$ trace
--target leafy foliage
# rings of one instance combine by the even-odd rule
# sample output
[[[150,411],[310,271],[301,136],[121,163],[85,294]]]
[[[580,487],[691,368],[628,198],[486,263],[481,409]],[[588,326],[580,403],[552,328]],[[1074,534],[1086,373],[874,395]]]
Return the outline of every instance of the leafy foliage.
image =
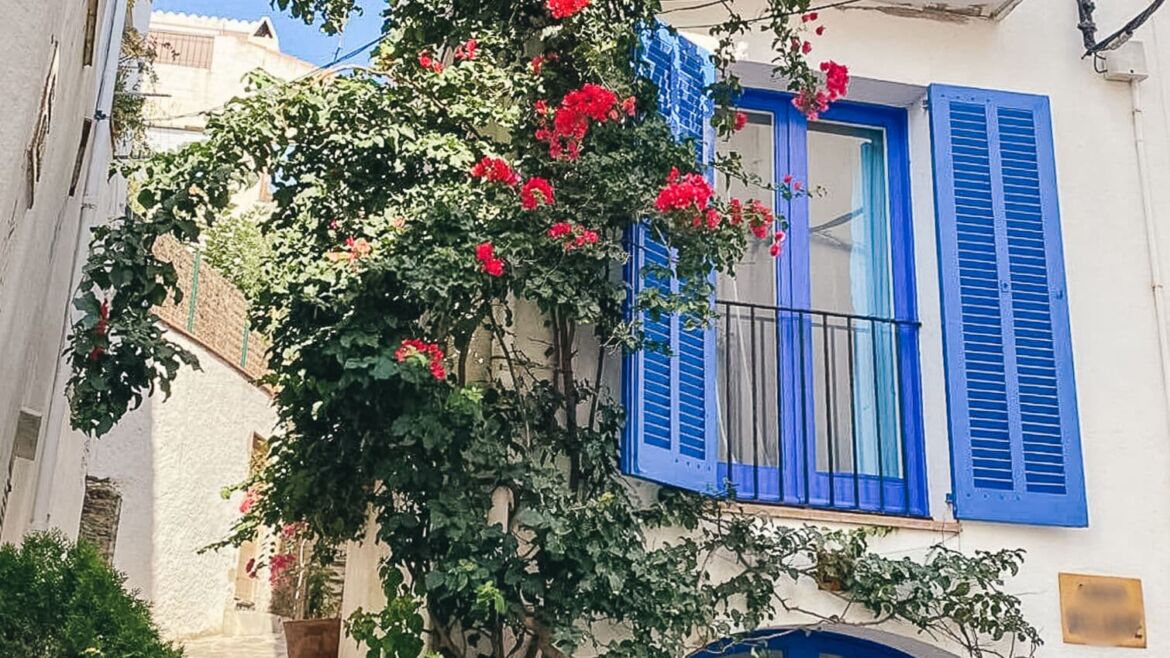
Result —
[[[656,205],[656,196],[669,182],[690,181],[689,194],[703,196],[694,144],[678,142],[657,110],[657,89],[635,71],[640,32],[662,9],[655,0],[601,0],[556,5],[576,10],[554,19],[545,1],[395,0],[375,65],[285,84],[257,74],[250,94],[209,119],[207,139],[147,164],[138,200],[148,212],[98,232],[77,305],[87,314],[73,329],[70,389],[76,427],[101,435],[154,384],[164,385],[187,357],[159,334],[148,309],[174,287],[174,272],[151,253],[154,238],[167,233],[190,243],[221,220],[233,191],[264,171],[275,172],[274,208],[255,223],[271,248],[253,298],[252,324],[271,338],[269,361],[282,434],[271,439],[269,464],[255,480],[241,484],[260,495],[226,543],[245,541],[261,527],[304,521],[323,546],[363,536],[371,512],[391,556],[379,571],[389,606],[355,615],[349,629],[376,656],[563,658],[583,650],[614,658],[673,658],[719,638],[735,637],[782,616],[811,624],[840,622],[846,615],[799,607],[794,593],[814,581],[834,580],[851,623],[880,623],[896,619],[959,642],[973,656],[996,656],[1009,636],[1033,649],[1039,640],[1000,581],[1019,567],[1018,553],[969,558],[939,550],[926,564],[889,561],[868,550],[868,533],[784,527],[717,502],[664,489],[655,496],[621,476],[617,455],[624,413],[604,385],[604,369],[622,350],[647,348],[639,327],[622,312],[628,293],[618,272],[627,257],[623,237],[640,222],[679,254],[668,275],[689,282],[676,293],[651,292],[632,302],[648,313],[684,313],[698,323],[710,316],[708,272],[732,270],[749,239],[729,200]],[[518,178],[548,180],[556,198],[524,204],[506,170],[491,180],[470,174],[484,157],[503,158]],[[808,0],[770,0],[763,27],[783,44],[800,35]],[[281,7],[333,30],[352,7],[348,0],[274,0]],[[820,83],[797,48],[787,48],[776,63],[796,91],[811,92]],[[721,104],[714,120],[723,135],[735,129],[733,76],[709,90]],[[554,154],[546,132],[556,129],[581,143],[578,158]],[[560,126],[568,100],[575,93],[586,108]],[[717,35],[741,34],[749,24],[733,15]],[[110,301],[108,329],[99,333],[101,299]],[[727,175],[743,176],[735,157],[719,161]],[[715,58],[729,72],[730,37]],[[783,217],[760,221],[766,233],[784,228]],[[790,198],[796,187],[765,186]],[[577,377],[588,358],[593,379]]]
[[[249,299],[256,298],[263,285],[265,263],[271,260],[271,249],[258,224],[264,215],[271,212],[271,208],[261,205],[242,212],[232,214],[216,222],[203,231],[204,239],[203,256],[211,266],[221,273]]]
[[[151,620],[148,605],[124,588],[124,576],[114,571],[92,547],[86,544],[74,545],[57,533],[32,533],[25,537],[20,547],[9,544],[0,546],[0,581],[3,591],[0,601],[0,655],[33,658],[73,658],[81,655],[99,658],[180,658],[183,652],[160,640],[158,630]]]

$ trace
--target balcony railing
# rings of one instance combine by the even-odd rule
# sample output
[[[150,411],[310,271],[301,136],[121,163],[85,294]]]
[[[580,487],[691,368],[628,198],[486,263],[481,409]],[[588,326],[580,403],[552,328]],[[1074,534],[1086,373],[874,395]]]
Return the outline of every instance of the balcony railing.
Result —
[[[717,343],[720,455],[719,477],[728,495],[747,501],[915,516],[926,514],[922,461],[917,361],[917,322],[822,311],[805,310],[720,300]]]

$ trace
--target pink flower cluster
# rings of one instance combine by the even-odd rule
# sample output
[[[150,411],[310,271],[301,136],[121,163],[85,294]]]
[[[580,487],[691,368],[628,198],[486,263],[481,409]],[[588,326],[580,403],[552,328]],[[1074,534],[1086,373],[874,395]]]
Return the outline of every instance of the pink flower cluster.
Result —
[[[260,493],[254,488],[250,488],[245,491],[245,495],[239,507],[239,512],[242,514],[247,514],[260,499]]]
[[[704,177],[696,173],[681,175],[677,168],[673,168],[667,179],[667,184],[659,191],[655,203],[656,208],[661,212],[665,213],[678,210],[691,210],[706,211],[715,191]]]
[[[476,58],[477,54],[477,39],[473,38],[455,48],[453,55],[456,60],[472,60]]]
[[[820,114],[827,110],[830,103],[846,95],[849,82],[848,68],[830,60],[822,63],[819,68],[825,74],[826,82],[825,88],[814,91],[804,90],[793,99],[793,105],[803,113],[810,121],[818,119]]]
[[[561,243],[565,251],[569,251],[595,244],[599,241],[599,234],[595,231],[580,225],[575,225],[568,222],[558,222],[548,229],[547,235],[550,239]]]
[[[504,159],[486,156],[472,167],[469,174],[474,178],[481,178],[491,182],[500,182],[512,187],[519,183],[519,176]]]
[[[372,245],[364,238],[355,238],[349,235],[345,242],[343,251],[333,251],[326,254],[326,256],[329,260],[334,262],[346,260],[352,263],[369,255],[372,251]]]
[[[537,177],[532,177],[525,182],[520,191],[521,204],[524,209],[529,210],[535,210],[541,204],[548,206],[555,204],[555,195],[552,186],[547,179]]]
[[[442,381],[446,379],[447,375],[444,363],[444,354],[438,344],[430,343],[417,339],[405,339],[395,353],[396,360],[401,363],[412,357],[420,355],[427,359],[432,376],[437,380]]]
[[[485,242],[478,245],[476,249],[476,259],[481,265],[483,271],[493,277],[501,277],[504,273],[505,264],[503,260],[495,256],[494,247],[491,242]]]
[[[536,139],[548,143],[550,156],[557,159],[575,160],[579,157],[581,144],[593,122],[600,123],[619,120],[623,113],[631,117],[636,111],[636,99],[630,97],[621,102],[619,111],[617,94],[598,84],[588,83],[566,94],[558,108],[552,112],[551,126],[548,121],[549,109],[545,102],[539,101],[535,108],[543,124],[536,132]]]
[[[589,4],[590,0],[546,0],[546,5],[553,18],[560,19],[566,18],[579,12]]]
[[[286,572],[296,564],[297,560],[296,556],[291,553],[274,554],[269,562],[269,576],[270,584],[275,586]]]
[[[418,56],[418,62],[421,67],[434,73],[440,73],[444,70],[444,66],[441,61],[433,57],[429,51],[421,51]]]

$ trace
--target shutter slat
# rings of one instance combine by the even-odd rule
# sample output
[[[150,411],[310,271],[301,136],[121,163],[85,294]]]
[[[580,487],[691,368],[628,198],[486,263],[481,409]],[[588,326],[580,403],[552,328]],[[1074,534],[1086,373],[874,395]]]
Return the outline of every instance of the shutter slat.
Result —
[[[1041,97],[935,85],[930,92],[940,270],[942,280],[955,515],[962,519],[1070,526],[1087,526],[1087,515],[1064,278],[1048,100]]]

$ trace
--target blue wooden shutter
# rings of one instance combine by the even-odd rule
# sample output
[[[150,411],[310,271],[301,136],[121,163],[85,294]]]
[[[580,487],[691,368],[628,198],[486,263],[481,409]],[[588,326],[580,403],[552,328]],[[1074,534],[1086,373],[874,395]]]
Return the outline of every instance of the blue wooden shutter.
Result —
[[[628,355],[624,365],[627,418],[624,456],[626,472],[662,483],[702,492],[712,492],[716,489],[717,419],[715,392],[715,327],[688,328],[686,319],[675,316],[653,318],[641,317],[647,338],[670,347],[670,354],[648,349]],[[710,123],[714,105],[703,91],[715,78],[708,51],[660,26],[642,36],[641,71],[659,87],[659,109],[679,138],[696,140],[698,161],[708,163],[713,159],[714,138]],[[631,231],[631,260],[625,276],[634,296],[647,287],[656,287],[664,292],[677,291],[680,282],[642,275],[642,264],[671,265],[671,251],[651,237],[642,224]]]
[[[1066,294],[1049,104],[1045,97],[935,85],[930,91],[936,203],[955,511],[960,519],[1077,527],[1088,526]]]

